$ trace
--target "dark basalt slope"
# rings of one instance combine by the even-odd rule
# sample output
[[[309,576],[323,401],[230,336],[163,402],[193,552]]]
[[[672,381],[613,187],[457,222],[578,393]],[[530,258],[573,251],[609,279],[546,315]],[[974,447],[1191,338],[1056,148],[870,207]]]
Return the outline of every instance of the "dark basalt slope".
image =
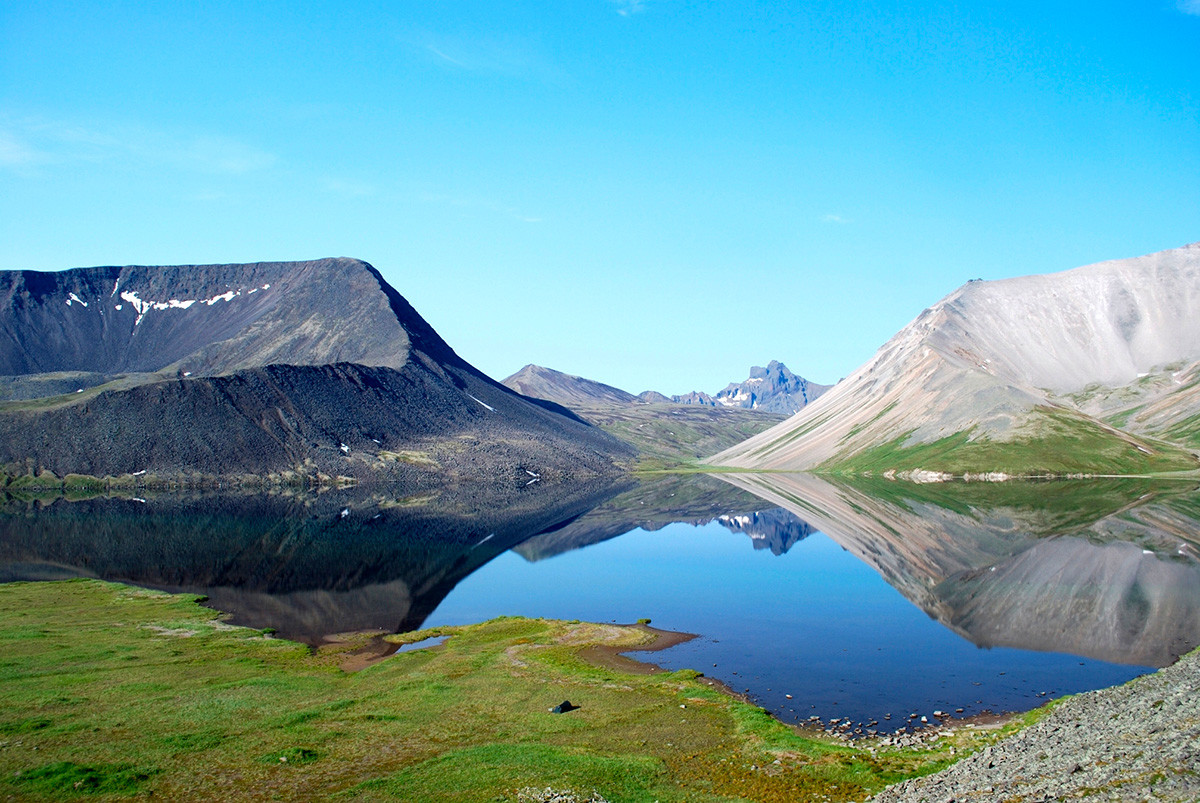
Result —
[[[462,360],[371,265],[350,258],[308,262],[210,266],[91,268],[52,273],[0,272],[0,389],[11,400],[0,405],[0,463],[16,473],[41,470],[102,476],[146,471],[152,474],[242,475],[286,472],[397,479],[419,484],[464,477],[530,479],[529,470],[545,479],[612,473],[633,450],[570,414],[517,396]],[[44,396],[75,385],[65,396]]]

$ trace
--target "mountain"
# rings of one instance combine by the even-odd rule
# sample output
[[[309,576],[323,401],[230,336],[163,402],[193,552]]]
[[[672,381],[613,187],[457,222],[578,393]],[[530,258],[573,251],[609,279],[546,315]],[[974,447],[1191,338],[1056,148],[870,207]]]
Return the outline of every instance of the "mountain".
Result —
[[[714,396],[715,404],[771,411],[790,415],[796,413],[828,390],[830,386],[816,384],[794,374],[778,361],[770,361],[766,367],[751,366],[749,378],[741,383],[732,383]]]
[[[598,382],[567,374],[547,368],[530,364],[502,381],[503,385],[525,396],[552,401],[572,409],[579,405],[612,404],[627,404],[636,402],[636,397],[626,391]]]
[[[718,450],[732,446],[782,420],[781,415],[761,410],[744,410],[736,407],[686,406],[659,394],[644,393],[639,397],[605,384],[535,365],[528,365],[502,382],[505,386],[537,402],[563,405],[586,421],[613,435],[636,449],[643,465],[661,466],[696,460]]]
[[[767,367],[752,366],[748,380],[738,383],[731,383],[714,395],[698,391],[668,397],[656,391],[645,391],[637,398],[648,403],[669,401],[680,404],[744,408],[791,415],[803,408],[832,387],[816,384],[794,374],[783,364],[777,361],[770,361]]]
[[[200,478],[266,476],[279,480],[380,478],[421,485],[468,477],[526,483],[533,473],[545,480],[615,473],[634,450],[554,404],[532,402],[485,376],[458,356],[372,266],[358,260],[341,258],[304,262],[162,267],[98,267],[56,272],[0,271],[0,394],[0,466],[11,475],[37,473]]]
[[[1198,467],[1193,455],[1154,438],[1196,434],[1200,389],[1200,244],[1137,258],[1107,262],[1059,273],[988,282],[973,280],[922,313],[881,348],[870,361],[789,420],[709,459],[711,464],[760,469],[867,471],[926,471],[946,473],[1125,473]]]

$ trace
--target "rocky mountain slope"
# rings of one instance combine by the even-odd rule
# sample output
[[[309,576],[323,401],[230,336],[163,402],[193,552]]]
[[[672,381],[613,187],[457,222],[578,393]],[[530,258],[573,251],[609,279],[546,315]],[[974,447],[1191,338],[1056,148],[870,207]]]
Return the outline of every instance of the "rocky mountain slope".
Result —
[[[595,381],[567,374],[540,366],[530,364],[502,381],[505,386],[525,396],[551,401],[573,409],[577,406],[593,406],[597,404],[628,404],[636,402],[636,397],[626,391]]]
[[[553,404],[535,403],[493,381],[461,359],[371,265],[351,258],[308,262],[194,266],[85,268],[53,273],[0,271],[0,389],[9,400],[0,404],[0,464],[9,474],[34,473],[191,477],[238,476],[389,478],[417,485],[468,477],[516,482],[613,473],[633,450]]]
[[[1200,741],[1200,652],[1188,655],[1174,665],[1121,686],[1080,694],[1062,701],[1038,723],[935,774],[893,785],[871,799],[878,803],[940,803],[944,801],[1037,801],[1082,800],[1165,801],[1186,803],[1200,799],[1200,779],[1196,772]]]
[[[1186,453],[1146,436],[1171,436],[1195,430],[1200,412],[1200,316],[1200,244],[1137,258],[1107,262],[1060,273],[989,282],[973,281],[926,310],[882,347],[871,360],[794,418],[710,459],[714,465],[769,469],[922,470],[955,473],[1005,471],[1009,473],[1128,472],[1196,468],[1196,461]]]

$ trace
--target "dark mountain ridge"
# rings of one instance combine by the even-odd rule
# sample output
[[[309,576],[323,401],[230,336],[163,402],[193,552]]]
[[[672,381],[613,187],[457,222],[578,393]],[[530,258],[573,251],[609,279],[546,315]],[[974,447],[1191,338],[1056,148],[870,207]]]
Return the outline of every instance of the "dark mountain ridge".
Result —
[[[340,257],[309,262],[163,267],[86,268],[47,274],[30,271],[0,272],[0,387],[10,400],[0,404],[0,463],[11,474],[48,470],[56,474],[258,475],[387,478],[417,485],[460,479],[544,480],[615,473],[632,449],[552,404],[534,402],[508,390],[461,359],[370,264]],[[50,398],[66,385],[75,391]]]

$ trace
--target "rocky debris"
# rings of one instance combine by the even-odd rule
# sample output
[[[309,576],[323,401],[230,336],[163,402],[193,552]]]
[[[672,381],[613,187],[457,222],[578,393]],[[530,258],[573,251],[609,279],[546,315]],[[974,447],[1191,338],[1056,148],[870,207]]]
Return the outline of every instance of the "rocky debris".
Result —
[[[592,792],[589,796],[566,790],[557,790],[550,787],[542,788],[527,787],[518,791],[517,796],[518,803],[609,803],[597,792]]]
[[[874,798],[875,803],[933,803],[1000,800],[1043,801],[1074,799],[1162,801],[1196,801],[1200,795],[1200,650],[1171,666],[1118,687],[1085,693],[1061,701],[1040,722],[931,776],[904,782],[888,788]]]

